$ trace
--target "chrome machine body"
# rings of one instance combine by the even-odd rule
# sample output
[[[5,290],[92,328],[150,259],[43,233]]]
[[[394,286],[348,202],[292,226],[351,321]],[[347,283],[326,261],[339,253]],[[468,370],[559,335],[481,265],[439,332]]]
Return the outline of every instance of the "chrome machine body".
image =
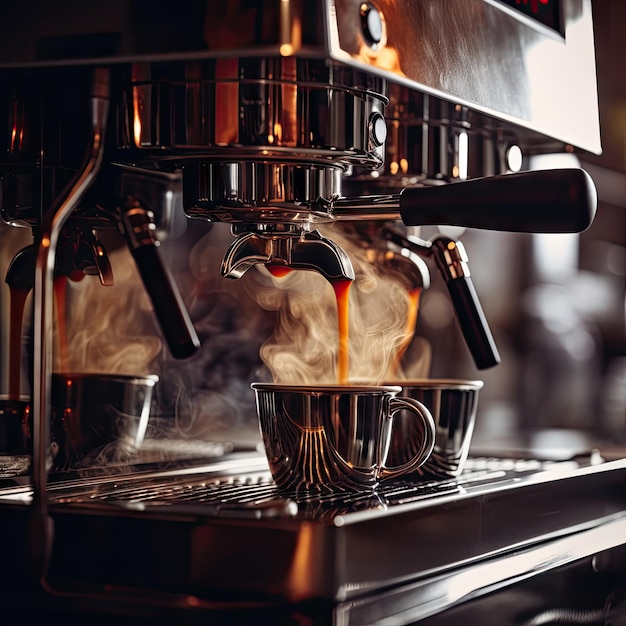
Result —
[[[184,368],[212,337],[196,332],[187,294],[160,253],[160,244],[183,226],[227,223],[233,237],[219,252],[221,277],[239,279],[252,267],[315,270],[331,282],[355,279],[352,261],[338,240],[350,236],[371,252],[369,258],[420,287],[430,282],[425,260],[433,259],[448,287],[472,356],[480,369],[498,364],[499,356],[470,279],[467,255],[461,243],[443,236],[422,242],[403,227],[442,224],[526,232],[579,232],[589,225],[595,210],[594,186],[583,170],[528,171],[528,158],[539,153],[600,152],[591,0],[339,0],[242,2],[113,0],[80,4],[67,0],[3,6],[0,24],[0,114],[6,123],[1,138],[2,246],[18,233],[33,238],[13,255],[5,282],[33,295],[30,374],[17,390],[29,396],[32,419],[32,464],[26,472],[6,473],[0,492],[2,528],[11,545],[0,587],[5,602],[19,612],[107,615],[241,623],[405,624],[446,615],[481,595],[570,566],[587,581],[591,559],[606,583],[590,601],[603,602],[623,561],[625,462],[594,456],[560,461],[472,458],[459,480],[390,486],[380,492],[329,498],[288,497],[275,491],[263,453],[206,441],[166,449],[147,437],[135,463],[57,473],[49,471],[55,277],[93,275],[106,287],[113,280],[103,240],[115,234],[132,255],[170,356]],[[2,326],[1,384],[9,379],[7,323]],[[546,610],[545,599],[524,608]]]

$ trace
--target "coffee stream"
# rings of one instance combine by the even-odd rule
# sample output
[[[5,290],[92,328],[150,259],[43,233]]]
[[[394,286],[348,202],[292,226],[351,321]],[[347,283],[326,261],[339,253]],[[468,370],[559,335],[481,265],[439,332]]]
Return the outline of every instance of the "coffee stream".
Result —
[[[352,281],[348,280],[330,281],[336,296],[338,326],[337,373],[337,384],[346,386],[349,382],[349,366],[350,308],[349,304]],[[392,364],[390,368],[391,377],[398,380],[401,376],[401,365],[404,355],[414,336],[418,313],[420,297],[422,292],[421,288],[407,290],[408,297],[405,335],[396,350],[392,358]],[[282,278],[288,275],[292,270],[284,266],[269,263],[266,267],[270,274],[277,278]]]
[[[338,358],[337,362],[338,384],[343,385],[347,385],[349,380],[349,297],[352,281],[346,280],[341,281],[334,281],[332,285],[335,291],[337,303],[338,319]]]
[[[353,281],[347,280],[330,281],[335,293],[337,307],[338,329],[337,372],[337,382],[341,385],[347,385],[349,380],[349,299],[350,287]],[[292,270],[286,266],[270,263],[265,266],[270,274],[276,278],[282,278],[288,276]]]
[[[278,317],[273,334],[261,346],[261,356],[274,381],[283,384],[347,384],[351,381],[375,384],[385,380],[425,376],[430,358],[429,346],[418,339],[414,339],[421,289],[412,289],[393,276],[383,275],[364,248],[341,231],[323,233],[341,246],[351,259],[356,277],[354,281],[328,281],[314,271],[291,271],[283,266],[269,264],[266,269],[274,279],[268,288],[261,283],[255,293],[257,301],[264,309],[277,312]],[[253,269],[244,279],[251,285],[262,272]],[[403,364],[403,358],[411,348],[411,364]],[[411,372],[401,371],[408,366]]]

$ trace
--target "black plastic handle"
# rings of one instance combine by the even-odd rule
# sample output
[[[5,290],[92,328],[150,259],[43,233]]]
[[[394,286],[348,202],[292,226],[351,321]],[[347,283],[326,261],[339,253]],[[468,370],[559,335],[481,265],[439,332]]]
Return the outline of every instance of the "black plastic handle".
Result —
[[[156,245],[150,244],[130,249],[147,292],[153,304],[154,310],[165,339],[172,355],[178,359],[189,357],[198,349],[200,342],[185,305],[175,282],[168,268],[164,265]]]
[[[486,369],[500,364],[500,356],[473,284],[471,277],[462,277],[450,280],[446,284],[457,315],[457,320],[469,350],[478,369]]]
[[[400,196],[400,216],[407,226],[434,225],[451,225],[499,231],[542,233],[570,233],[581,232],[588,228],[594,219],[597,206],[597,192],[591,177],[583,169],[564,169],[530,171],[487,177],[433,187],[405,188]]]

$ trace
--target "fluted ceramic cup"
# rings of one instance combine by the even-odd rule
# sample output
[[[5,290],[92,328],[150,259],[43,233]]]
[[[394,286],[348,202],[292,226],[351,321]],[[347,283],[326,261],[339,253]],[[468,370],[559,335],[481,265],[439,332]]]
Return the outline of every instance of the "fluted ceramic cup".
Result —
[[[413,470],[412,478],[425,479],[448,479],[457,477],[462,471],[468,456],[477,413],[479,390],[484,386],[482,380],[433,379],[421,379],[396,382],[402,387],[402,395],[418,401],[427,406],[434,420],[436,432],[433,452],[423,465]],[[413,420],[411,415],[402,413],[396,419],[387,462],[401,464],[410,458],[421,445],[422,435],[421,427]]]
[[[425,463],[432,451],[434,443],[434,422],[427,408],[418,401],[397,396],[401,388],[397,386],[331,385],[284,385],[272,383],[253,383],[260,428],[272,476],[280,490],[291,492],[335,492],[373,489],[382,481],[414,471]],[[395,466],[388,465],[387,456],[396,416],[401,412],[405,421],[415,421],[415,432],[422,433],[410,457]]]

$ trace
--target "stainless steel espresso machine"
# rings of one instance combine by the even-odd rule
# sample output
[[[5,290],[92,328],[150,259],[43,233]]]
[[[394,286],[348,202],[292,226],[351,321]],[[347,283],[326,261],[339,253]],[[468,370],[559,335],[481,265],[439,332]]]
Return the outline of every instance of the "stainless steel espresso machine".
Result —
[[[250,381],[336,382],[336,373],[323,358],[312,368],[314,350],[296,330],[308,311],[323,347],[336,340],[325,335],[327,306],[315,295],[284,317],[285,276],[297,276],[295,290],[306,294],[348,282],[425,290],[431,280],[445,282],[469,353],[479,371],[499,365],[500,357],[469,272],[464,244],[445,233],[421,240],[420,226],[450,226],[527,233],[575,233],[587,229],[596,213],[595,187],[581,168],[533,169],[535,156],[600,151],[591,0],[265,0],[159,2],[139,0],[81,3],[65,0],[3,6],[0,24],[0,176],[2,187],[0,258],[4,275],[0,329],[3,437],[0,520],[7,545],[0,592],[7,614],[98,623],[114,619],[130,623],[309,624],[616,623],[625,617],[626,463],[593,453],[565,460],[470,456],[461,475],[451,480],[394,481],[373,492],[307,496],[277,491],[259,442]],[[391,323],[396,291],[386,291],[371,309],[388,321],[383,334],[406,332],[405,313]],[[371,373],[365,351],[353,362],[352,379],[384,379],[389,359]],[[113,432],[113,455],[84,452]],[[119,399],[113,420],[98,408]],[[93,426],[96,413],[106,424],[105,433]],[[73,401],[58,411],[58,395]],[[373,316],[363,314],[363,328],[371,328]],[[137,413],[131,431],[119,431]],[[402,367],[412,370],[408,351]]]

